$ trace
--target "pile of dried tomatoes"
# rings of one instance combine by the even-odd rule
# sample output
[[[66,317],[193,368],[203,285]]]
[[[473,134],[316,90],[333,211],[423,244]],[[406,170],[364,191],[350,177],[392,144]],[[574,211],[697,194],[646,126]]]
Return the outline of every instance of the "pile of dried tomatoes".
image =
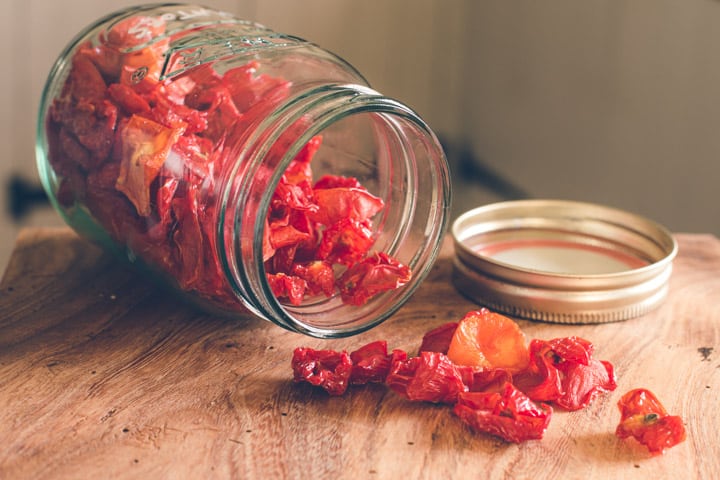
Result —
[[[396,349],[388,352],[386,341],[374,341],[352,352],[298,348],[293,352],[292,367],[295,381],[308,383],[324,389],[331,395],[342,395],[350,385],[362,385],[370,382],[383,383],[396,393],[410,400],[449,404],[458,417],[472,428],[516,443],[542,438],[550,422],[554,407],[569,411],[579,410],[589,405],[596,397],[617,387],[614,369],[610,362],[593,358],[594,346],[590,341],[574,336],[546,340],[532,339],[527,346],[525,336],[516,323],[506,316],[483,308],[469,313],[458,322],[450,322],[424,334],[418,355],[410,357],[405,351]],[[645,389],[636,389],[623,396],[618,404],[621,411],[621,420],[616,432],[619,438],[633,437],[646,446],[651,453],[658,454],[686,439],[681,417],[669,415],[652,393]]]
[[[70,69],[61,92],[53,101],[46,120],[49,158],[58,180],[56,199],[64,209],[84,208],[114,241],[176,281],[179,287],[233,309],[237,304],[218,255],[217,234],[221,192],[227,171],[236,159],[230,155],[234,142],[291,96],[292,82],[262,72],[264,66],[255,59],[219,74],[208,62],[166,79],[159,76],[174,38],[162,19],[136,16],[119,22],[93,42],[79,44],[70,61]],[[376,238],[371,219],[385,207],[383,200],[373,195],[355,178],[330,174],[314,180],[310,162],[323,143],[320,134],[309,141],[292,160],[274,192],[266,216],[262,252],[270,288],[279,299],[298,306],[309,295],[339,295],[346,304],[357,305],[382,292],[400,287],[410,281],[411,269],[386,254],[371,250]],[[294,125],[268,153],[273,165],[306,126],[303,120]],[[147,31],[154,41],[136,35]]]

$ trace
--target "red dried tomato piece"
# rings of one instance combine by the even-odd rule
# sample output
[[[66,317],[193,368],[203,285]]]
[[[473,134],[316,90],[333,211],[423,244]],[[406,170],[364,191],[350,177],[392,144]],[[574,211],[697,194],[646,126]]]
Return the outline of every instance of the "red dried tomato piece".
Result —
[[[386,341],[380,340],[365,345],[350,353],[350,357],[352,361],[352,372],[350,378],[351,384],[384,383],[390,370],[391,366],[392,355],[388,354]]]
[[[122,55],[121,59],[122,63],[118,82],[124,84],[131,86],[137,91],[143,93],[147,93],[151,92],[156,88],[164,62],[164,54],[168,49],[169,39],[165,39],[151,44],[148,47],[131,51]]]
[[[427,332],[423,337],[419,351],[432,351],[447,354],[451,340],[458,325],[458,322],[449,322]]]
[[[323,138],[322,135],[316,135],[307,142],[296,156],[293,163],[303,165],[309,165],[317,152],[321,147]],[[298,180],[305,180],[312,181],[312,175],[305,175]]]
[[[133,89],[125,84],[113,83],[108,86],[107,92],[114,103],[121,108],[124,114],[129,115],[145,113],[150,112],[151,108],[147,100],[140,95]]]
[[[57,141],[57,145],[62,152],[66,160],[73,162],[87,170],[92,170],[95,166],[96,160],[92,157],[90,152],[82,145],[80,143],[75,136],[64,127],[61,127],[58,134]]]
[[[88,151],[89,155],[83,165],[87,169],[94,169],[106,160],[112,150],[116,127],[118,123],[118,111],[116,106],[108,100],[102,99],[93,99],[81,98],[74,102],[65,98],[56,102],[51,115],[53,120],[59,124],[70,134]]]
[[[663,453],[665,449],[670,448],[684,441],[686,437],[684,425],[681,417],[668,414],[665,408],[651,391],[643,388],[636,388],[624,394],[618,402],[618,407],[621,413],[621,418],[616,430],[616,435],[622,439],[632,437],[647,447],[651,454],[655,455]]]
[[[614,373],[614,368],[610,362],[591,359],[589,364],[585,365],[578,363],[573,363],[569,369],[565,371],[562,384],[564,392],[554,403],[567,410],[578,410],[587,406],[601,393],[614,390],[617,386]]]
[[[119,172],[119,165],[109,162],[102,167],[88,174],[86,179],[85,192],[85,201],[94,218],[100,222],[112,238],[119,241],[129,237],[135,232],[139,230],[138,220],[133,206],[128,199],[114,188],[114,184]]]
[[[509,442],[519,443],[528,440],[541,439],[550,422],[552,411],[551,407],[545,404],[536,404],[507,381],[500,392],[468,392],[460,394],[453,411],[465,423],[475,430],[497,436]]]
[[[169,177],[161,173],[158,180],[158,187],[155,196],[155,202],[154,207],[157,217],[157,224],[152,227],[149,233],[156,240],[163,240],[169,231],[174,220],[172,210],[172,202],[179,185],[179,180],[173,177]]]
[[[548,341],[549,346],[556,356],[563,360],[557,363],[558,367],[562,369],[562,366],[567,363],[576,363],[584,365],[588,365],[594,352],[594,345],[587,340],[576,336],[570,336],[553,339]]]
[[[313,200],[313,195],[308,183],[306,182],[295,184],[288,182],[286,177],[283,175],[274,192],[271,207],[277,211],[285,207],[306,212],[312,212],[317,211],[318,207]]]
[[[421,352],[419,356],[406,359],[397,358],[393,359],[390,371],[387,376],[386,383],[391,389],[410,400],[417,401],[426,401],[436,403],[455,403],[459,394],[467,389],[457,368],[445,355],[437,352]]]
[[[198,86],[199,96],[196,100],[190,101],[187,104],[205,113],[207,118],[207,129],[203,130],[203,135],[215,142],[219,142],[228,132],[232,126],[240,122],[243,116],[234,104],[227,90],[221,87],[217,87],[210,89],[203,89]],[[187,98],[188,100],[194,97],[192,92]],[[199,102],[196,106],[195,102]]]
[[[107,87],[106,83],[96,65],[90,59],[83,55],[79,55],[74,57],[68,81],[65,86],[69,91],[74,99],[78,101],[82,100],[88,102],[96,101],[104,99]]]
[[[383,292],[399,288],[410,280],[412,275],[409,268],[383,252],[379,252],[362,260],[346,270],[336,282],[344,302],[353,305],[361,305],[367,302],[370,298]]]
[[[287,246],[276,249],[271,259],[265,263],[266,270],[270,273],[286,273],[286,274],[299,276],[294,273],[293,270],[297,248],[297,244],[292,244]]]
[[[529,348],[529,354],[530,362],[527,368],[523,371],[518,373],[514,378],[514,384],[533,400],[546,402],[558,399],[563,393],[563,389],[561,372],[556,367],[554,363],[556,359],[555,354],[550,344],[546,341],[537,339],[533,339],[530,343]]]
[[[373,232],[368,222],[358,222],[348,217],[337,222],[323,231],[321,240],[316,251],[316,258],[349,266],[363,259],[374,243]]]
[[[314,189],[314,198],[318,209],[309,213],[309,217],[314,221],[327,226],[334,224],[343,219],[348,218],[361,222],[369,219],[384,208],[384,202],[380,198],[373,195],[363,188],[340,188]]]
[[[213,160],[210,153],[212,150],[212,143],[209,139],[201,137],[197,135],[186,134],[180,136],[172,147],[173,161],[164,165],[164,169],[179,178],[183,178],[191,184],[196,185],[203,184],[204,188],[213,184],[214,180],[212,175],[213,171]],[[175,164],[176,159],[182,159],[181,164]]]
[[[208,113],[204,111],[200,111],[181,104],[174,103],[164,94],[159,91],[160,86],[153,91],[152,98],[153,106],[147,117],[170,128],[177,128],[182,130],[184,135],[188,135],[205,132],[208,127]],[[204,139],[208,142],[205,146],[210,148],[204,152],[205,157],[212,151],[213,145],[209,139]]]
[[[278,249],[289,246],[294,246],[309,238],[309,234],[298,230],[289,224],[285,226],[279,226],[270,230],[270,244],[273,248]]]
[[[600,393],[613,390],[617,387],[612,363],[592,358],[593,345],[588,341],[578,337],[567,337],[546,341],[534,339],[530,345],[530,364],[527,369],[515,376],[515,384],[534,400],[541,401],[552,401],[557,405],[567,410],[576,410],[587,407]]]
[[[83,56],[91,61],[102,74],[105,78],[114,79],[119,77],[123,54],[114,48],[102,43],[95,45],[88,41],[78,47],[77,56]]]
[[[332,265],[327,262],[318,260],[302,264],[293,264],[291,273],[305,280],[307,284],[307,293],[314,295],[322,293],[328,297],[332,296],[335,291],[335,275]]]
[[[505,383],[512,383],[513,379],[512,374],[507,370],[503,368],[479,369],[476,367],[458,366],[458,369],[463,379],[463,383],[467,386],[467,390],[471,392],[479,392],[500,391]]]
[[[199,221],[198,213],[197,192],[195,188],[191,188],[181,197],[175,197],[171,203],[173,213],[178,222],[172,238],[178,252],[178,259],[174,274],[179,286],[186,290],[197,287],[203,280],[204,269],[203,242],[202,230]]]
[[[469,312],[460,320],[451,340],[448,350],[448,357],[457,364],[487,368],[505,368],[513,372],[521,371],[527,367],[529,358],[525,335],[516,322],[504,315],[491,311],[486,308]]]
[[[349,355],[345,352],[339,352],[331,350],[317,350],[309,348],[295,348],[292,359],[292,366],[295,382],[306,382],[324,389],[331,395],[341,395],[347,390],[352,370],[352,362]]]
[[[267,274],[268,283],[274,295],[279,298],[286,298],[293,305],[300,305],[303,301],[307,285],[306,281],[297,276],[284,274],[285,273],[278,273],[274,274]]]
[[[314,184],[313,188],[316,189],[345,188],[364,188],[358,180],[354,177],[349,177],[333,175],[324,175]]]

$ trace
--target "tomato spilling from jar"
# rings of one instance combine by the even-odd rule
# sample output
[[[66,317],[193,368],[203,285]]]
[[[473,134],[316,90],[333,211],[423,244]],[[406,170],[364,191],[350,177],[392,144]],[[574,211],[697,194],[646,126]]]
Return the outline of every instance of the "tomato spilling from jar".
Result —
[[[290,96],[290,81],[260,73],[261,65],[254,60],[219,74],[209,65],[200,65],[174,77],[160,79],[171,37],[160,18],[131,17],[114,25],[96,44],[84,43],[75,50],[69,75],[61,92],[52,105],[47,120],[49,158],[58,178],[57,201],[68,210],[80,202],[115,241],[151,265],[174,278],[180,287],[227,306],[237,304],[216,251],[217,196],[215,185],[228,165],[222,151],[229,131],[236,133],[266,116]],[[385,208],[383,200],[369,192],[356,178],[331,175],[313,179],[312,160],[324,141],[320,135],[313,137],[294,157],[275,189],[266,215],[263,239],[263,258],[269,286],[277,298],[299,306],[310,295],[339,296],[345,303],[359,306],[377,294],[403,286],[412,278],[410,269],[385,253],[372,251],[376,235],[372,218]],[[283,147],[273,147],[267,155],[284,155]],[[134,33],[143,31],[147,38],[140,38]]]

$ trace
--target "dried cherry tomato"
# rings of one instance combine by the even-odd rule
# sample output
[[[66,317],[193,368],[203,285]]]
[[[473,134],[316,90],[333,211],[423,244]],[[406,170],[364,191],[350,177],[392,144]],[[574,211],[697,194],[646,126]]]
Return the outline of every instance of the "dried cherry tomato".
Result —
[[[522,370],[527,366],[529,361],[525,335],[514,321],[506,316],[485,308],[474,311],[468,312],[460,321],[453,335],[448,350],[448,357],[457,364],[487,368],[505,368],[513,372]]]
[[[550,401],[567,410],[578,410],[590,404],[599,393],[615,390],[617,385],[613,365],[609,362],[592,358],[593,346],[589,341],[575,336],[555,339],[548,341],[533,339],[530,344],[530,364],[527,369],[515,375],[515,384],[534,400],[541,401]]]
[[[392,355],[387,353],[387,341],[381,340],[367,344],[349,354],[352,361],[352,370],[350,380],[351,384],[384,383],[391,367]]]
[[[467,390],[460,373],[456,366],[443,354],[436,352],[421,352],[419,356],[408,359],[395,358],[386,380],[387,385],[394,391],[410,400],[419,401],[426,401],[436,403],[455,403],[460,393]]]
[[[665,408],[651,391],[643,388],[638,388],[625,393],[617,403],[621,414],[620,421],[616,429],[616,435],[622,439],[632,437],[647,447],[651,454],[655,455],[663,453],[665,449],[670,448],[684,441],[686,437],[684,425],[681,417],[668,414]]]
[[[352,362],[347,352],[339,352],[331,350],[317,350],[309,348],[295,348],[292,359],[292,366],[295,382],[306,382],[324,389],[331,395],[342,395],[348,387],[352,370]]]
[[[383,252],[379,252],[356,263],[346,270],[337,281],[342,300],[346,303],[354,305],[362,305],[371,297],[383,292],[396,289],[410,281],[412,275],[409,268]]]
[[[454,407],[453,411],[461,420],[475,430],[497,436],[507,441],[518,443],[528,440],[541,439],[549,424],[552,414],[552,408],[545,404],[536,404],[510,383],[506,382],[498,392],[467,392],[459,394],[457,403]]]

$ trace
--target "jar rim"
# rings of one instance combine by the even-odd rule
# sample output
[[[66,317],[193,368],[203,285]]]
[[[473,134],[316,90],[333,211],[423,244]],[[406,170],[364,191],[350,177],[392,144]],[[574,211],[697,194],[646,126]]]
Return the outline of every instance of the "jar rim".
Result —
[[[320,338],[333,338],[353,335],[369,329],[385,321],[406,302],[427,274],[439,253],[443,235],[447,229],[451,197],[449,173],[442,148],[431,130],[419,116],[406,106],[365,86],[357,85],[326,85],[294,98],[278,109],[274,117],[265,121],[264,127],[275,131],[268,136],[277,140],[285,130],[305,114],[313,118],[304,132],[298,136],[275,167],[269,182],[260,188],[248,184],[266,159],[264,154],[271,148],[270,144],[254,152],[252,146],[247,149],[252,155],[244,160],[255,165],[244,175],[247,183],[235,192],[229,183],[224,196],[229,205],[247,202],[261,188],[257,209],[236,208],[232,222],[241,236],[228,243],[225,227],[227,210],[222,213],[219,224],[219,244],[236,293],[246,295],[250,292],[258,301],[255,306],[261,316],[289,330]],[[440,204],[431,207],[423,220],[428,224],[423,226],[427,236],[410,258],[414,276],[410,283],[397,290],[380,294],[361,307],[342,305],[337,294],[333,298],[299,306],[287,305],[276,298],[267,282],[262,252],[266,214],[248,215],[248,211],[267,212],[274,191],[287,167],[298,152],[310,139],[347,118],[364,114],[373,115],[383,119],[382,123],[375,121],[402,146],[404,157],[400,163],[408,174],[406,188],[412,188],[420,172],[435,179],[438,191],[436,201]],[[398,128],[398,122],[406,126],[411,125],[417,135],[425,136],[421,141],[428,150],[425,159],[417,158]],[[399,224],[400,229],[407,228],[419,214],[414,207],[404,205],[406,219]],[[243,274],[238,270],[239,259],[250,254],[253,268]],[[406,232],[399,231],[391,248],[398,250]],[[418,196],[406,191],[406,202],[411,202]],[[252,238],[252,246],[239,242],[239,238]],[[339,320],[327,322],[330,311]],[[245,191],[245,195],[237,196],[238,191]],[[232,245],[233,252],[227,249],[226,245]],[[417,162],[426,162],[418,167]]]

